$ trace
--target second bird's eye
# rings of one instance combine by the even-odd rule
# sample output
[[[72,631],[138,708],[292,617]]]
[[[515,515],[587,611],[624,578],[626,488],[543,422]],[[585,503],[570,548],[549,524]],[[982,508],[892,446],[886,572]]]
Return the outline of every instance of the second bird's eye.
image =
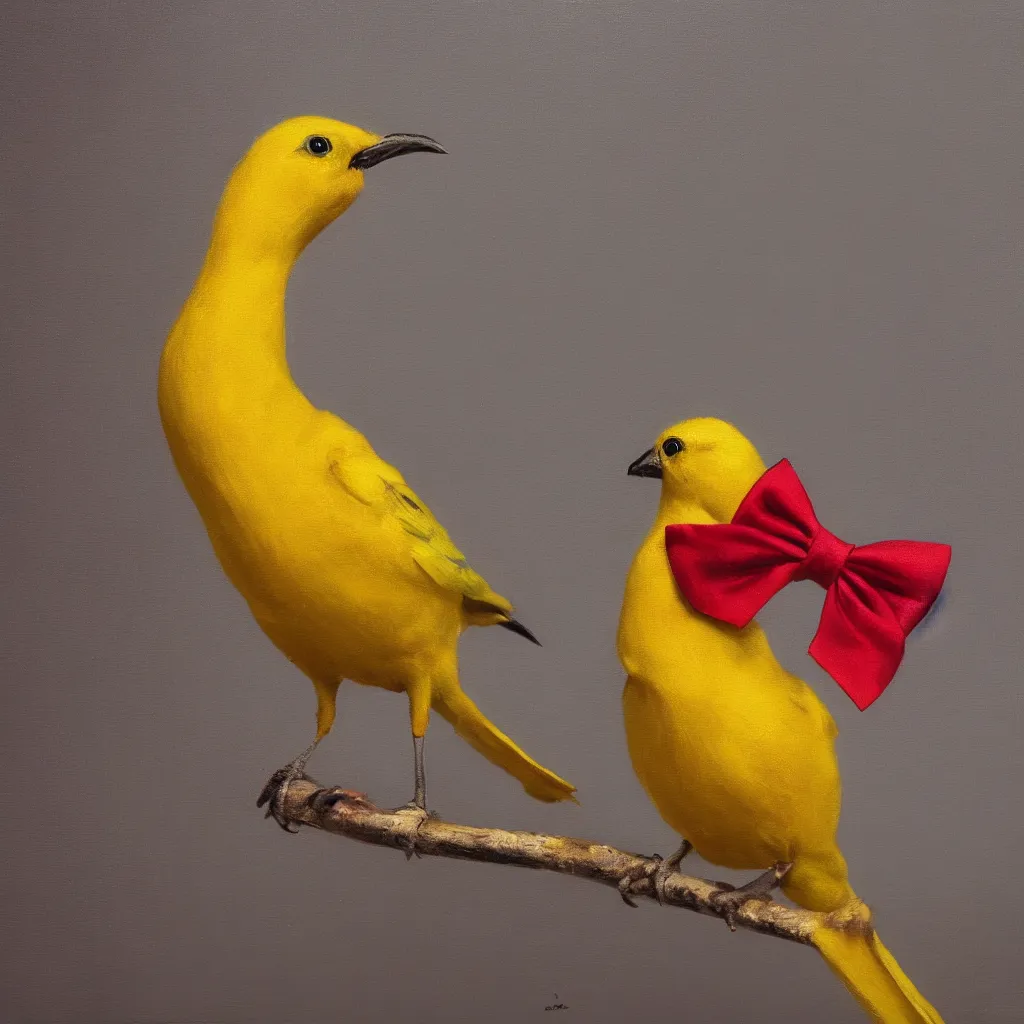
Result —
[[[304,146],[308,152],[315,156],[321,157],[331,152],[332,145],[329,139],[323,136],[313,135],[306,139]]]
[[[662,451],[667,457],[671,457],[684,450],[685,445],[679,438],[671,437],[664,442],[662,446]]]

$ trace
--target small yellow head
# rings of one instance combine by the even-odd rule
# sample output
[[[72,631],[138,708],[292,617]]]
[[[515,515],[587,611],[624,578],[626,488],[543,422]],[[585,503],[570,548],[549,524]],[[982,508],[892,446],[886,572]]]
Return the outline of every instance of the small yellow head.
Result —
[[[718,522],[729,522],[743,498],[767,467],[750,441],[731,424],[712,418],[694,418],[676,424],[661,433],[655,445],[629,466],[628,475],[662,479],[662,501],[693,503],[700,506]]]
[[[428,136],[403,134],[380,136],[348,124],[322,117],[304,116],[283,121],[260,136],[236,166],[225,189],[215,230],[259,250],[297,252],[351,205],[363,188],[364,171],[389,158],[417,151],[444,153],[444,148]]]

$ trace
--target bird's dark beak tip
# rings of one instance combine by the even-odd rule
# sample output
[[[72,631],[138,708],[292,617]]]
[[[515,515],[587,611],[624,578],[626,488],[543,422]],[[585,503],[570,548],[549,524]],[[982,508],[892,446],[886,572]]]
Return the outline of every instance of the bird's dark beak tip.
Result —
[[[365,170],[394,157],[414,152],[424,152],[447,155],[448,151],[433,139],[424,135],[395,133],[383,136],[380,141],[359,151],[351,158],[349,167],[353,169]]]
[[[656,448],[651,448],[628,466],[627,476],[661,479],[663,474],[661,464],[660,456]]]
[[[523,637],[538,646],[542,646],[540,642],[532,632],[516,619],[511,618],[506,621],[499,623],[503,627]]]

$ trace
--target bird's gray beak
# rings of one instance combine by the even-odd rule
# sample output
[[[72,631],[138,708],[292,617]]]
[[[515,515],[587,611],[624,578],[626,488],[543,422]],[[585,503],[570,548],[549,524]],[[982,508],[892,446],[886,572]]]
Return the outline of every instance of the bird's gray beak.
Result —
[[[351,158],[349,167],[353,169],[365,170],[394,157],[418,151],[444,154],[448,153],[440,144],[427,136],[414,134],[390,134],[383,137],[379,142],[359,151]]]
[[[657,448],[651,448],[644,453],[628,467],[627,474],[631,476],[656,478],[661,479],[663,474],[660,453]]]

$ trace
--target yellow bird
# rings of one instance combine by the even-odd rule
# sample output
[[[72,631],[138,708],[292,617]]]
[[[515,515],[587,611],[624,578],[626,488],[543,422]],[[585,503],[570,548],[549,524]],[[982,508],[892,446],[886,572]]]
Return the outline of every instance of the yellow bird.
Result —
[[[684,839],[680,849],[656,870],[655,889],[691,849],[710,863],[732,869],[765,872],[751,883],[715,896],[728,921],[734,909],[780,884],[785,894],[801,907],[831,915],[813,938],[817,949],[876,1021],[941,1024],[941,1018],[902,971],[872,929],[870,912],[849,887],[846,862],[835,841],[840,809],[840,777],[834,746],[837,729],[829,712],[807,684],[780,666],[756,621],[739,630],[693,611],[678,591],[666,553],[665,529],[668,524],[729,523],[742,499],[767,468],[752,444],[734,427],[717,419],[699,418],[670,427],[628,470],[630,475],[661,478],[661,498],[656,518],[629,571],[617,637],[618,656],[628,676],[622,698],[628,747],[635,772],[664,820]]]
[[[432,707],[483,756],[518,779],[529,794],[543,801],[573,799],[574,787],[529,757],[486,718],[459,685],[456,647],[466,626],[500,625],[538,642],[513,616],[512,605],[477,574],[400,472],[379,457],[361,433],[331,413],[314,407],[292,380],[285,356],[285,295],[291,269],[307,244],[356,200],[364,185],[364,171],[389,158],[417,151],[445,153],[437,142],[423,135],[378,135],[335,120],[308,116],[286,120],[261,136],[236,166],[222,195],[204,264],[164,347],[159,372],[159,406],[165,434],[177,469],[204,522],[218,560],[267,636],[313,683],[318,701],[316,734],[311,746],[272,778],[259,799],[285,828],[280,805],[289,782],[301,775],[312,752],[334,724],[337,688],[344,679],[408,695],[414,744],[415,792],[410,808],[426,813],[423,741]],[[344,307],[340,307],[339,328],[345,330]]]

